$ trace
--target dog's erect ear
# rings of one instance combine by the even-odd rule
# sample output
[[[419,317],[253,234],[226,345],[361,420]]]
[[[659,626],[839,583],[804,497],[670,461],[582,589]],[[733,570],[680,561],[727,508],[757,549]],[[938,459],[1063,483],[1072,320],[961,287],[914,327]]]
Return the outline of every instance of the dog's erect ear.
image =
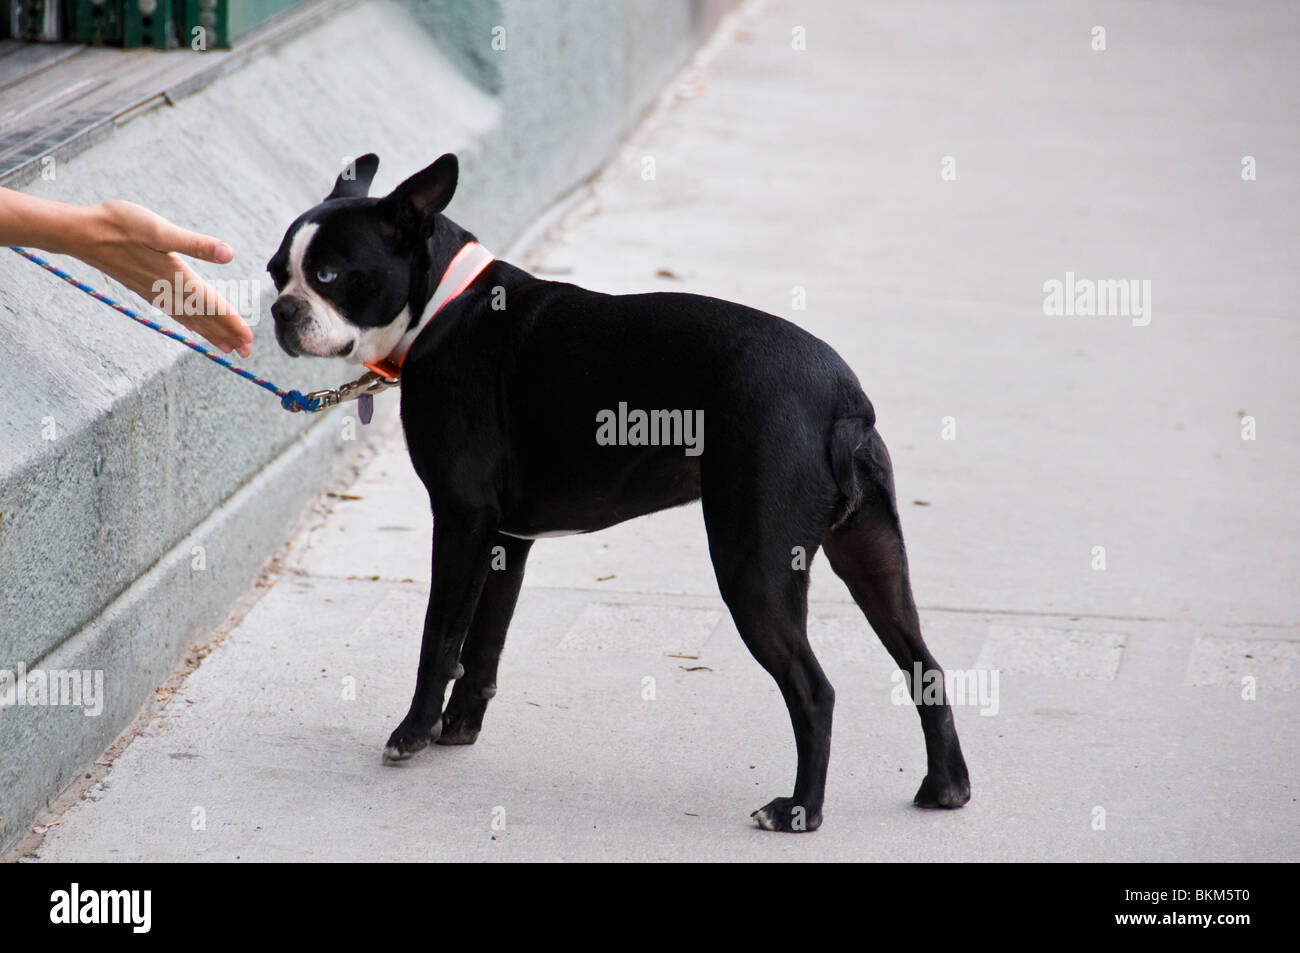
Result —
[[[340,173],[330,194],[326,197],[326,201],[342,198],[353,198],[366,197],[379,165],[379,158],[373,153],[358,157]]]
[[[436,215],[445,209],[454,194],[458,179],[458,161],[456,155],[448,153],[442,156],[428,167],[407,179],[390,194],[385,201],[393,204],[399,220],[413,226],[422,234],[427,234],[432,227]]]

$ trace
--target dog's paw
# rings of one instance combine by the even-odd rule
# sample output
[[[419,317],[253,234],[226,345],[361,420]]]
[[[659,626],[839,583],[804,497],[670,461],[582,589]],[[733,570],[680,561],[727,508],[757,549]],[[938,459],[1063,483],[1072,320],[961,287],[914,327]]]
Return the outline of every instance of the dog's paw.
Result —
[[[475,743],[481,728],[473,726],[467,719],[458,717],[450,712],[443,716],[441,733],[437,740],[439,745],[470,745]]]
[[[962,807],[969,802],[971,796],[969,780],[964,778],[959,780],[949,779],[934,780],[934,775],[927,775],[920,786],[914,798],[914,803],[917,807],[954,809]]]
[[[480,731],[488,702],[496,693],[496,686],[492,684],[477,688],[465,682],[457,682],[442,718],[442,733],[437,743],[444,745],[467,745],[475,743]]]
[[[751,815],[758,827],[764,830],[790,832],[809,832],[817,829],[822,824],[822,815],[820,810],[810,812],[803,806],[796,803],[793,798],[781,797],[774,800]]]
[[[423,729],[404,720],[390,737],[383,752],[383,762],[394,763],[406,760],[430,744],[438,741],[442,730],[442,720],[435,721],[432,729]]]

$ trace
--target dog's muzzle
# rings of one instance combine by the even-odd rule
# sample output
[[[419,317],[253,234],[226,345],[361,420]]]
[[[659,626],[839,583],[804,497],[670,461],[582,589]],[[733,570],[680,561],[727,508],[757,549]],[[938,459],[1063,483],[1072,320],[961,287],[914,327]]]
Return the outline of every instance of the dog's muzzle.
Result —
[[[300,296],[290,294],[280,296],[272,305],[270,310],[274,322],[277,341],[286,352],[292,356],[299,356],[303,350],[297,334],[301,326],[310,317],[310,303]]]

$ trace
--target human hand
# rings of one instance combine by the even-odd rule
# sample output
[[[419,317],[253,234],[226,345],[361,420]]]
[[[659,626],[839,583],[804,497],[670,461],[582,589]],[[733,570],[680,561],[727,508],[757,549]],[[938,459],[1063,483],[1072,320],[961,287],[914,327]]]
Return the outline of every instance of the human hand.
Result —
[[[236,351],[243,357],[249,356],[253,333],[238,311],[198,275],[181,255],[225,265],[235,257],[232,249],[224,241],[180,228],[154,212],[127,201],[115,200],[84,208],[79,227],[72,228],[59,249],[100,269],[225,352]]]

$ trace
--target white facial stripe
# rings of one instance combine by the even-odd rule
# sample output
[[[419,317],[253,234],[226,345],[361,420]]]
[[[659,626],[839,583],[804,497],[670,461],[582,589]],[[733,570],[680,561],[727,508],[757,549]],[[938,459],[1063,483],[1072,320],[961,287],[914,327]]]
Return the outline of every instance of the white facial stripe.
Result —
[[[349,344],[354,344],[348,358],[354,362],[375,362],[390,356],[411,322],[409,308],[403,308],[390,324],[375,328],[360,328],[348,321],[309,284],[304,269],[304,261],[310,244],[320,227],[316,222],[302,225],[292,239],[289,254],[289,281],[281,293],[298,295],[310,304],[310,321],[298,333],[299,342],[306,352],[320,356],[333,356]]]
[[[319,230],[319,223],[307,223],[300,228],[291,241],[289,259],[289,281],[281,295],[295,295],[307,301],[310,308],[310,319],[296,330],[298,342],[306,353],[321,356],[332,356],[348,345],[355,343],[358,329],[343,319],[328,301],[318,294],[307,281],[303,266],[308,247]]]

